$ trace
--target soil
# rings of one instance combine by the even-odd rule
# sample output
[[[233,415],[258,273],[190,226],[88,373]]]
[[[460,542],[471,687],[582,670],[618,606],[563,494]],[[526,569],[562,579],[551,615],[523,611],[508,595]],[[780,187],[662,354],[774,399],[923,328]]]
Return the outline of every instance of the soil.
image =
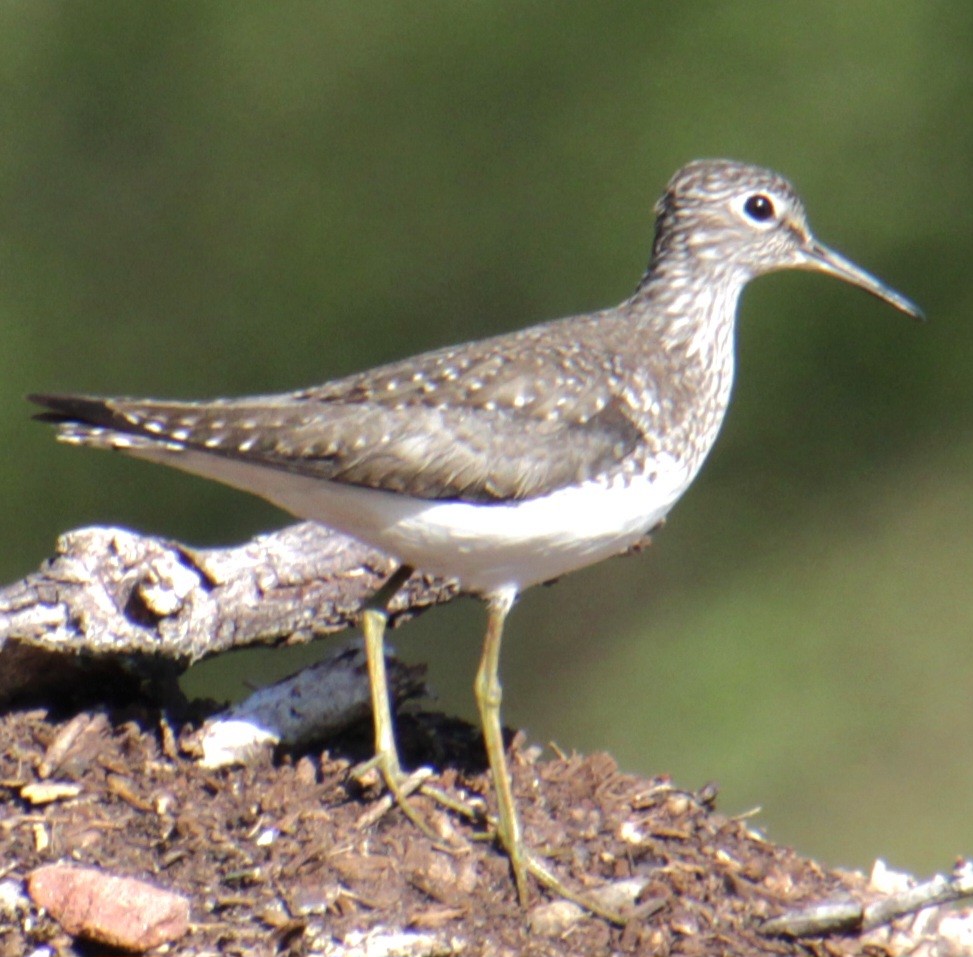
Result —
[[[589,916],[551,927],[539,918],[549,912],[550,896],[534,885],[528,910],[520,907],[505,856],[484,835],[483,821],[468,820],[418,793],[410,799],[414,810],[440,838],[433,842],[395,805],[381,815],[380,790],[358,784],[348,771],[370,753],[370,729],[359,728],[322,750],[270,756],[254,765],[216,771],[201,769],[179,746],[188,729],[174,729],[152,708],[131,708],[55,718],[45,709],[15,711],[0,718],[0,881],[24,881],[34,868],[64,860],[151,882],[190,899],[190,928],[170,951],[181,954],[448,953],[512,955],[639,954],[675,955],[828,954],[863,952],[853,937],[818,944],[760,937],[759,921],[801,903],[844,896],[859,886],[860,878],[835,873],[759,837],[745,821],[722,817],[714,808],[715,792],[681,792],[664,777],[648,780],[621,773],[609,756],[542,755],[515,736],[508,755],[529,845],[547,856],[559,876],[579,890],[631,877],[646,879],[636,915],[623,927]],[[453,796],[494,806],[478,732],[465,724],[433,713],[400,715],[399,736],[406,762],[435,769],[430,782]],[[0,914],[0,957],[28,954],[45,944],[55,955],[92,955],[106,950],[68,935],[52,917],[32,907],[16,919]],[[351,948],[357,934],[382,928],[427,936],[437,942],[424,950]],[[78,785],[51,803],[30,803],[23,786],[43,781]]]

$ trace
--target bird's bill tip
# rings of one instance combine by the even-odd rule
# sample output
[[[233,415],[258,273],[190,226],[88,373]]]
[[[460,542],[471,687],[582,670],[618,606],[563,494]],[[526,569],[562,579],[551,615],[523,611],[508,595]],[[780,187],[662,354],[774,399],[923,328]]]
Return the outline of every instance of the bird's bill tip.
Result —
[[[926,317],[922,309],[912,301],[834,250],[815,241],[806,250],[806,268],[828,274],[860,288],[918,321],[925,321]]]

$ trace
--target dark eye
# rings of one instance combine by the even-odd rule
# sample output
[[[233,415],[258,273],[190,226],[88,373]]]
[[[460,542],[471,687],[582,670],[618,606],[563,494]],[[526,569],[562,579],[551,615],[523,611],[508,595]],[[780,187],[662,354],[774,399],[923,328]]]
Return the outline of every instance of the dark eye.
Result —
[[[762,193],[749,196],[744,205],[744,211],[751,219],[757,222],[765,222],[775,217],[775,210],[774,205],[770,198]]]

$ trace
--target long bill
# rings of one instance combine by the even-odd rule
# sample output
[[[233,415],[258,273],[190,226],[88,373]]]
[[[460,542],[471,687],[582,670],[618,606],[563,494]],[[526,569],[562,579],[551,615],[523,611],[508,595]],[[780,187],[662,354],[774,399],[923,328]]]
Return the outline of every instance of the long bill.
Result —
[[[924,321],[925,316],[922,310],[913,302],[834,250],[812,239],[804,248],[806,259],[805,268],[826,273],[862,289],[917,320]]]

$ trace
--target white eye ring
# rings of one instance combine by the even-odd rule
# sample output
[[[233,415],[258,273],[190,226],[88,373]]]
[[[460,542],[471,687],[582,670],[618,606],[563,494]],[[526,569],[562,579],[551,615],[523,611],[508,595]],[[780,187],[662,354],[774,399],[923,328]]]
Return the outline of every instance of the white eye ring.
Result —
[[[777,225],[781,221],[784,204],[780,199],[766,192],[753,192],[734,198],[733,203],[734,210],[741,220],[752,228],[767,230]]]

